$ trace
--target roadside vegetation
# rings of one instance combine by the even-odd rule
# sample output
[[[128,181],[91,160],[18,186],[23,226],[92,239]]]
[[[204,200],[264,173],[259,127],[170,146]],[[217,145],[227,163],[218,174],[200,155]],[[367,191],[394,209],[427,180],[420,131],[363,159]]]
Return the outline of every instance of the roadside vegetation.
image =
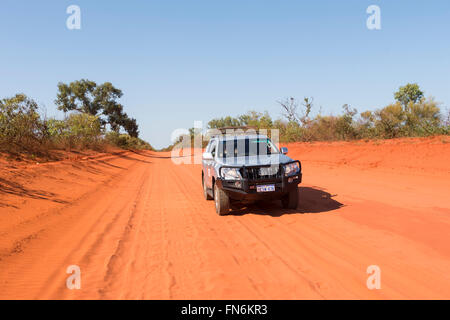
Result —
[[[111,146],[126,149],[151,149],[151,145],[140,139],[137,121],[126,114],[122,105],[116,101],[122,96],[122,92],[110,83],[100,85],[88,80],[81,80],[66,84],[62,83],[58,84],[58,92],[55,102],[59,109],[65,113],[63,119],[49,118],[41,115],[42,111],[37,102],[23,94],[18,94],[13,97],[0,99],[0,151],[21,154],[28,154],[34,156],[45,156],[52,150],[77,150],[90,149],[102,151]]]
[[[267,112],[250,111],[242,115],[235,117],[228,116],[211,120],[208,124],[209,129],[233,126],[251,126],[261,129],[280,129],[280,142],[299,142],[348,140],[367,139],[385,139],[405,137],[423,137],[439,135],[450,135],[450,114],[449,110],[443,111],[441,105],[432,98],[425,98],[423,93],[417,84],[408,84],[399,89],[394,95],[396,101],[383,108],[373,111],[365,111],[360,113],[349,105],[343,105],[341,115],[323,115],[320,111],[313,117],[314,105],[313,98],[305,98],[300,102],[293,98],[288,98],[279,102],[283,115],[281,119],[273,120]]]

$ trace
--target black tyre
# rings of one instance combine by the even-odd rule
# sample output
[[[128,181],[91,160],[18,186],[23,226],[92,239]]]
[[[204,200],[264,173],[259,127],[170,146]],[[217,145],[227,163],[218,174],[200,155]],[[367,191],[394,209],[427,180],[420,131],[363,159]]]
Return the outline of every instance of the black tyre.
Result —
[[[298,187],[296,187],[291,191],[288,194],[282,198],[282,204],[283,208],[290,209],[296,209],[298,205],[299,197],[298,191]]]
[[[213,198],[208,192],[206,183],[204,177],[204,175],[202,175],[202,182],[204,198],[207,200],[213,200]]]
[[[217,185],[214,185],[214,195],[216,211],[220,216],[223,216],[228,214],[230,209],[230,201],[228,195],[222,190],[217,187]]]

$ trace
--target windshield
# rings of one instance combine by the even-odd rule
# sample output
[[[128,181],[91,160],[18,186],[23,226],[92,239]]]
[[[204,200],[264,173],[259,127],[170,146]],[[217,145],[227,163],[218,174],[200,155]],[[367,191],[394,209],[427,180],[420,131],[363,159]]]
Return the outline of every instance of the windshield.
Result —
[[[275,145],[267,138],[246,138],[244,139],[237,139],[224,141],[220,141],[218,147],[218,158],[239,157],[265,155],[278,154],[279,152]]]

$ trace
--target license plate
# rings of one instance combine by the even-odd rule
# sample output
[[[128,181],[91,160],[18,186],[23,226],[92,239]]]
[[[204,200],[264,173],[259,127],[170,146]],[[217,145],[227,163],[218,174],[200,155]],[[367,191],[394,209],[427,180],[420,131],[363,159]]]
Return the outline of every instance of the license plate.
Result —
[[[275,185],[261,185],[257,186],[257,192],[274,192],[275,190]]]

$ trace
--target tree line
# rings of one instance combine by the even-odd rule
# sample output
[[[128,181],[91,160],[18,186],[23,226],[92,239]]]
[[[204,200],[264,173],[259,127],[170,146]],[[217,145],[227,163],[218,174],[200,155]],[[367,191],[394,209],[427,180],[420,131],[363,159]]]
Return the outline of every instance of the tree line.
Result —
[[[59,83],[55,103],[59,110],[64,112],[64,119],[48,118],[40,113],[41,109],[36,101],[23,94],[17,94],[13,97],[0,99],[0,150],[12,152],[28,152],[34,154],[41,154],[53,149],[91,148],[96,149],[103,148],[108,144],[124,148],[147,149],[152,148],[149,144],[139,138],[139,128],[136,120],[124,112],[124,106],[117,101],[123,96],[123,92],[108,82],[99,85],[93,81],[83,79],[68,84]]]
[[[282,111],[282,118],[274,120],[267,112],[250,111],[236,117],[229,116],[213,119],[208,124],[209,129],[234,126],[251,126],[261,129],[279,129],[281,142],[350,140],[363,139],[384,139],[404,137],[421,137],[435,135],[448,135],[450,131],[450,112],[444,114],[441,109],[441,105],[432,98],[425,98],[424,93],[417,84],[407,84],[394,93],[395,101],[386,107],[372,111],[365,111],[360,113],[349,105],[345,104],[340,115],[323,115],[320,110],[314,117],[312,114],[314,110],[314,99],[307,97],[300,101],[293,98],[288,98],[278,102]]]

